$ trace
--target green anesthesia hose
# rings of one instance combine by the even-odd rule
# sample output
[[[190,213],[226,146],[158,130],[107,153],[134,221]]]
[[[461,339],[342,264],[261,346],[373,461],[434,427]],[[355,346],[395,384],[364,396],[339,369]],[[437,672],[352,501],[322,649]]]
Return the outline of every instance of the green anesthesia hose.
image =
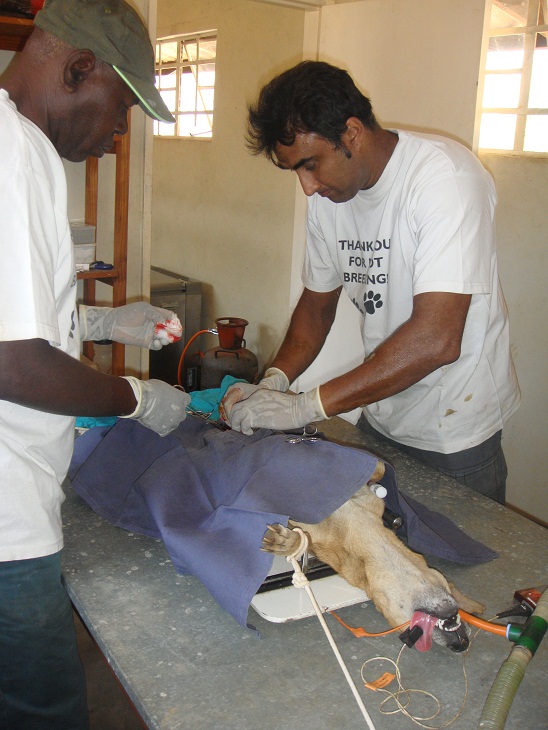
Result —
[[[548,623],[548,588],[541,596],[533,613],[527,621],[520,635],[515,640],[515,644],[509,656],[502,665],[499,671],[487,698],[478,726],[478,730],[503,730],[510,707],[521,682],[524,676],[527,665],[534,655],[546,631]]]

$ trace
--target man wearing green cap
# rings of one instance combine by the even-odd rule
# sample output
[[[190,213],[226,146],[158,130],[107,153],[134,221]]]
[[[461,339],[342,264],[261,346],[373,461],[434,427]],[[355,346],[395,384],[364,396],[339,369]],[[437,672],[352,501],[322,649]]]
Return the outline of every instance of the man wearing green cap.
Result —
[[[136,419],[163,436],[183,421],[189,396],[166,383],[105,375],[80,363],[80,328],[87,339],[109,339],[156,349],[155,324],[170,314],[142,302],[115,309],[91,307],[82,308],[79,324],[76,305],[76,280],[68,219],[66,182],[61,157],[74,162],[101,156],[112,147],[114,135],[126,134],[128,110],[138,103],[148,115],[163,121],[174,121],[154,85],[154,56],[148,33],[136,12],[124,0],[48,0],[37,15],[32,35],[0,81],[0,397],[0,730],[80,730],[88,727],[84,676],[77,652],[70,603],[61,583],[60,554],[62,543],[60,508],[63,498],[61,487],[72,455],[75,416],[122,416]]]

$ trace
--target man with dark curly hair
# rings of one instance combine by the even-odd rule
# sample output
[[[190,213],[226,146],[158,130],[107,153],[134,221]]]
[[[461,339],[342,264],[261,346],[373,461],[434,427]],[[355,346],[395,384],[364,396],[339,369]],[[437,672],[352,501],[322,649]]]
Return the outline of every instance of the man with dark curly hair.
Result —
[[[259,385],[235,385],[228,393],[223,404],[232,428],[250,434],[254,428],[290,429],[361,407],[360,426],[493,499],[504,503],[506,466],[501,447],[501,428],[519,405],[520,395],[510,353],[507,312],[498,278],[494,223],[496,196],[493,181],[474,155],[462,145],[444,137],[382,128],[374,116],[370,101],[362,94],[346,71],[323,62],[305,61],[279,75],[261,90],[257,103],[250,107],[248,143],[253,153],[263,154],[281,169],[294,172],[309,199],[303,277],[304,289],[281,347]],[[316,359],[331,329],[342,289],[361,313],[364,360],[360,365],[306,393],[287,393],[290,384]]]

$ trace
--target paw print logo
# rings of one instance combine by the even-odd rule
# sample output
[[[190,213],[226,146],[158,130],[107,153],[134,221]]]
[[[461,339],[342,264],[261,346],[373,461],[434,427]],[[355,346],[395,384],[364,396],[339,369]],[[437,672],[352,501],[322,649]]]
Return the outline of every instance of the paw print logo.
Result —
[[[368,314],[374,314],[375,310],[381,308],[383,305],[380,294],[376,294],[372,291],[369,291],[364,297],[364,303],[365,309]]]

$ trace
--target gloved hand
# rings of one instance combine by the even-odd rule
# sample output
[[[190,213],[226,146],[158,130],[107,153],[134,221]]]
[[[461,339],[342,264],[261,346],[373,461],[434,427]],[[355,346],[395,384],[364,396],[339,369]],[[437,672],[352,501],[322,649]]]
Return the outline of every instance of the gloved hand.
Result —
[[[286,375],[279,368],[271,367],[265,372],[264,376],[258,384],[242,383],[237,383],[227,389],[226,393],[221,402],[219,410],[223,420],[229,422],[231,410],[234,404],[247,398],[259,389],[266,389],[280,391],[284,392],[288,390],[290,384]]]
[[[144,381],[131,376],[122,376],[130,383],[137,401],[137,405],[133,413],[121,417],[135,419],[161,436],[165,436],[175,429],[186,417],[186,408],[190,401],[190,395],[183,391],[170,385],[163,381],[155,379]]]
[[[297,395],[264,389],[258,389],[248,398],[235,404],[232,408],[229,420],[231,428],[250,436],[255,428],[269,428],[275,430],[286,430],[303,427],[311,422],[327,418],[320,399],[319,386],[313,390]]]
[[[182,335],[182,327],[176,315],[170,310],[155,307],[146,302],[137,302],[114,308],[102,307],[94,307],[83,305],[79,305],[79,320],[82,341],[89,341],[112,340],[121,344],[138,346],[153,350],[159,350],[163,346],[180,339]]]

